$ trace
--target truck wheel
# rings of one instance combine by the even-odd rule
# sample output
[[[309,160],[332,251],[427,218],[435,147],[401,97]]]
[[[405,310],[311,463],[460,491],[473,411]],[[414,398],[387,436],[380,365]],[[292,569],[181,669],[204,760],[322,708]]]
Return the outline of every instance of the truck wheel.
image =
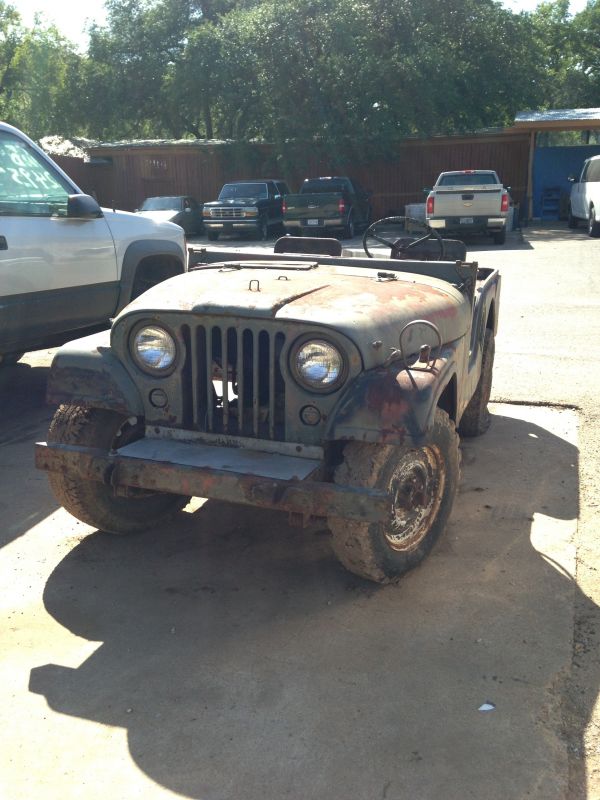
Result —
[[[493,240],[495,245],[501,245],[505,244],[506,238],[506,226],[501,231],[493,234]]]
[[[209,241],[217,241],[219,237],[219,233],[220,232],[208,230],[210,231],[207,231],[207,237]]]
[[[343,231],[342,238],[349,239],[354,238],[355,234],[355,225],[353,212],[350,212],[345,226]]]
[[[600,223],[596,219],[596,214],[595,209],[592,205],[589,212],[588,225],[588,232],[589,236],[595,238],[600,237]]]
[[[472,437],[483,434],[489,427],[491,420],[488,405],[491,392],[495,346],[495,338],[492,330],[488,328],[485,333],[480,375],[475,392],[466,408],[460,421],[458,429],[461,436]]]
[[[266,220],[260,220],[258,226],[256,235],[257,241],[266,241],[269,235],[269,231],[268,224]]]
[[[573,216],[572,211],[571,205],[569,205],[568,212],[568,227],[571,229],[576,229],[578,226],[578,221],[577,217]]]
[[[132,490],[136,493],[126,497],[116,495],[111,487],[99,482],[84,480],[72,475],[49,471],[49,482],[58,502],[76,518],[100,530],[116,534],[127,534],[152,527],[185,506],[189,497],[141,490]],[[122,445],[139,437],[139,427],[130,425],[127,419],[118,413],[106,410],[72,405],[60,405],[49,428],[48,441],[52,443],[71,444],[99,448],[105,451]]]
[[[445,527],[451,511],[460,476],[458,438],[454,425],[445,412],[437,408],[433,426],[424,443],[420,447],[383,445],[349,442],[344,449],[344,461],[335,471],[335,482],[341,485],[387,490],[392,501],[391,515],[385,522],[365,523],[334,518],[330,520],[334,552],[343,565],[353,573],[379,583],[388,583],[422,562]]]

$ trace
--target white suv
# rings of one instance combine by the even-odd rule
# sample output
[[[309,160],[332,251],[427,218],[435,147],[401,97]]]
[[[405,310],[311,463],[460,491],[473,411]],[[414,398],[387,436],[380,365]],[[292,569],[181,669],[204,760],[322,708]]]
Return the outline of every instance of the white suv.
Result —
[[[180,226],[168,222],[158,223],[131,213],[102,210],[95,199],[83,193],[57,165],[31,140],[12,126],[0,122],[0,364],[13,363],[26,351],[57,345],[102,326],[133,298],[160,281],[185,271],[187,263],[184,233]]]
[[[593,237],[600,237],[600,154],[587,159],[584,163],[579,180],[572,176],[568,177],[572,184],[569,207],[568,224],[570,228],[576,228],[579,221],[587,221],[589,235]]]

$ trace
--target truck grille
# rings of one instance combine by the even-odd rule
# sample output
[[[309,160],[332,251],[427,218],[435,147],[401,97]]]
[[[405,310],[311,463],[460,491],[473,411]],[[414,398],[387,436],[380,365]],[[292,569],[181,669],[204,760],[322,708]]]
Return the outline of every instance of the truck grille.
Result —
[[[212,218],[223,219],[236,219],[243,218],[243,210],[240,208],[213,208],[210,213]]]
[[[182,327],[182,335],[187,348],[183,375],[184,427],[198,431],[285,441],[285,385],[280,366],[280,360],[285,341],[285,333],[264,330],[263,326],[249,327],[247,322],[245,328],[215,324]]]

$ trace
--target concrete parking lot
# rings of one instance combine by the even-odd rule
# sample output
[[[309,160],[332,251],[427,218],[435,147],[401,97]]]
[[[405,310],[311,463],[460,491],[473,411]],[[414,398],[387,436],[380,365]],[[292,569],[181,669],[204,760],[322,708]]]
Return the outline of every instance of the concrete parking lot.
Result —
[[[0,674],[2,688],[0,794],[10,800],[185,797],[207,800],[286,798],[293,800],[522,800],[599,799],[597,694],[600,677],[599,632],[600,429],[596,402],[600,388],[599,241],[559,226],[512,233],[504,248],[479,239],[469,243],[469,257],[502,270],[503,284],[494,386],[493,425],[485,436],[462,443],[463,479],[449,528],[429,559],[395,586],[378,587],[345,572],[332,555],[327,530],[290,528],[282,515],[195,498],[169,527],[126,539],[104,535],[75,520],[55,504],[44,475],[33,470],[33,442],[44,438],[52,410],[44,406],[44,385],[52,353],[31,354],[0,373],[0,475],[2,611]]]

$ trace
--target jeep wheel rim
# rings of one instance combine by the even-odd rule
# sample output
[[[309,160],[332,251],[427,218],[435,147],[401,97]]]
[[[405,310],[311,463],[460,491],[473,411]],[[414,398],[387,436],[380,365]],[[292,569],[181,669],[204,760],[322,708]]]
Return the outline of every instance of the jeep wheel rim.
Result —
[[[431,528],[439,511],[444,492],[446,479],[444,462],[440,450],[436,447],[425,447],[418,450],[410,451],[395,468],[389,483],[389,491],[393,502],[391,518],[386,526],[385,537],[390,547],[397,551],[410,551],[416,549],[426,536]]]

